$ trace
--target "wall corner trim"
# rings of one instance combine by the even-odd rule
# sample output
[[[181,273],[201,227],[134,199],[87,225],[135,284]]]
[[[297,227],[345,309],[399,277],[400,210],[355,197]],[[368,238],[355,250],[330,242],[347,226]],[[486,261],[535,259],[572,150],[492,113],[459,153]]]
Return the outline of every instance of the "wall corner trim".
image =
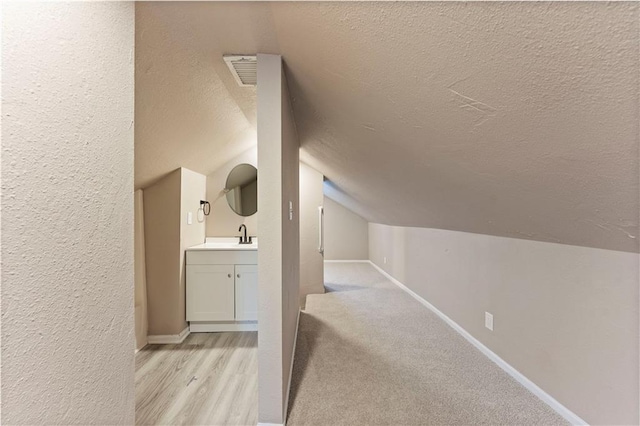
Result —
[[[295,356],[299,324],[301,310],[298,309],[296,324],[295,335],[293,345],[293,350],[290,367],[290,371],[288,384],[286,394],[286,398],[284,407],[283,420],[283,424],[282,426],[286,425],[290,392],[292,379]],[[258,423],[258,425],[268,425],[266,424]]]
[[[486,356],[508,374],[560,415],[573,425],[589,425],[586,422],[550,395],[484,345],[458,324],[443,313],[434,306],[393,277],[373,262],[369,260],[368,262],[389,280],[412,297],[434,313]]]
[[[172,335],[148,335],[148,344],[179,344],[183,342],[190,333],[189,327],[187,327],[178,334]]]

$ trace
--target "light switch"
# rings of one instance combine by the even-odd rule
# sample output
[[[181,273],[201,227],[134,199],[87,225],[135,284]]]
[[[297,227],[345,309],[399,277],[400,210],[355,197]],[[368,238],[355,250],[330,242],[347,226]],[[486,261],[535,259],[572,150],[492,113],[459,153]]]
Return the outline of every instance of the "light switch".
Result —
[[[485,327],[490,330],[493,331],[493,316],[491,313],[487,312],[485,312]]]
[[[190,225],[193,223],[193,219],[192,212],[188,212],[187,219],[187,224]]]

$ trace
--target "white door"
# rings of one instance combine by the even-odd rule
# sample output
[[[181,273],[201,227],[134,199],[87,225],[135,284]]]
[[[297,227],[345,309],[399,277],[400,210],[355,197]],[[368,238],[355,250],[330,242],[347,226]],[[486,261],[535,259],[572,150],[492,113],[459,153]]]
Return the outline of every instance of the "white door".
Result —
[[[211,321],[234,320],[234,265],[187,265],[186,280],[186,301],[187,321]]]
[[[258,270],[257,265],[235,265],[235,271],[236,275],[235,280],[235,306],[236,320],[241,321],[245,320],[249,321],[257,321],[258,317]]]

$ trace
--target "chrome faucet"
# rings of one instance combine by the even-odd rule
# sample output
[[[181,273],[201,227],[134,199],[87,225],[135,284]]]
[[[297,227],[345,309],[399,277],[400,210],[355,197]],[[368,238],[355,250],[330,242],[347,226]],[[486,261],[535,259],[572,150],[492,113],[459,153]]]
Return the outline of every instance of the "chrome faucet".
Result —
[[[239,238],[240,239],[239,244],[252,244],[252,238],[251,236],[247,237],[247,231],[246,226],[247,225],[243,224],[239,227],[238,231],[240,232],[244,227],[244,236],[241,235]]]

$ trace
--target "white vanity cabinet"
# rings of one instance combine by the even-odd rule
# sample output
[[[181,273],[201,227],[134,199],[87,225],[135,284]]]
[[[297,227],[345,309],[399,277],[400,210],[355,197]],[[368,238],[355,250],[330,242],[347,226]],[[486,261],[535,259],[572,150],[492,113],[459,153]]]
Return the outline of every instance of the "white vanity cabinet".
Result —
[[[209,250],[201,248],[207,244],[186,251],[186,319],[189,323],[191,332],[205,332],[257,330],[258,293],[257,254],[257,249],[235,250],[213,249]]]
[[[258,317],[258,272],[257,265],[235,265],[235,319],[241,321],[257,321]]]
[[[187,265],[186,286],[187,321],[214,321],[235,320],[234,265]]]

